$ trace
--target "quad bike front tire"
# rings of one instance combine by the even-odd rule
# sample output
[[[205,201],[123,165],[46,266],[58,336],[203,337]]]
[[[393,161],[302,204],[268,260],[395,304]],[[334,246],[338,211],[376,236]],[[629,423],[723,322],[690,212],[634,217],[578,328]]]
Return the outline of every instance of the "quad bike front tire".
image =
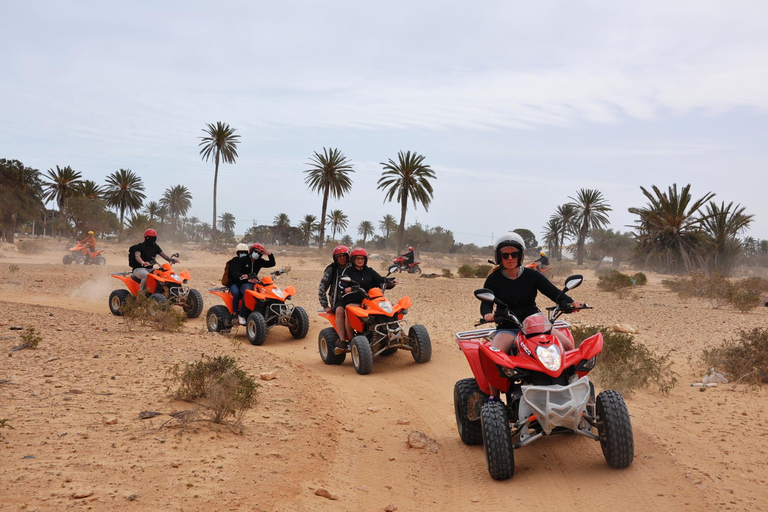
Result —
[[[75,263],[78,265],[84,265],[86,260],[84,256],[77,256],[75,260]]]
[[[473,397],[478,399],[487,400],[488,396],[481,391],[474,378],[468,378],[457,381],[454,387],[454,405],[457,427],[462,442],[467,445],[479,445],[483,443],[481,423],[478,419],[472,420],[468,417],[471,406],[470,401]]]
[[[357,374],[364,375],[371,373],[373,366],[373,354],[368,340],[364,335],[359,335],[352,338],[350,345],[353,365]]]
[[[149,296],[149,298],[164,307],[167,305],[167,299],[163,294],[159,293],[154,293]]]
[[[606,390],[597,395],[596,402],[596,414],[601,447],[606,461],[610,467],[619,469],[628,467],[632,463],[634,455],[634,444],[633,433],[628,410],[621,394],[613,390]]]
[[[495,480],[505,480],[511,478],[514,473],[514,457],[511,433],[505,405],[501,400],[496,399],[486,403],[481,410],[481,424],[482,438],[487,465],[490,476]]]
[[[432,351],[431,340],[426,327],[420,324],[414,324],[409,330],[409,337],[413,346],[412,355],[416,363],[426,363],[431,359]]]
[[[289,326],[289,331],[295,339],[301,339],[307,336],[309,328],[309,319],[305,310],[301,307],[294,307],[291,316]]]
[[[335,348],[338,346],[339,340],[338,334],[333,327],[322,329],[318,337],[318,349],[323,362],[328,365],[338,365],[344,363],[346,356],[346,352],[342,352],[341,354],[335,354]]]
[[[195,318],[199,317],[202,312],[203,308],[203,298],[201,293],[196,289],[190,289],[185,302],[183,308],[188,318]]]
[[[98,256],[94,261],[95,264],[102,266],[106,264],[106,260],[104,257],[100,256]]]
[[[229,328],[228,321],[231,315],[227,307],[222,305],[216,305],[209,309],[206,315],[206,325],[209,332],[219,332],[225,329]]]
[[[109,304],[110,310],[114,316],[123,316],[122,308],[130,294],[129,290],[119,289],[110,293],[109,300]]]
[[[263,345],[266,340],[267,332],[267,327],[266,322],[261,313],[255,311],[250,313],[246,320],[246,334],[251,344],[257,346]]]
[[[64,255],[62,260],[63,262],[63,264],[68,265],[72,263],[73,261],[69,254],[65,255]]]

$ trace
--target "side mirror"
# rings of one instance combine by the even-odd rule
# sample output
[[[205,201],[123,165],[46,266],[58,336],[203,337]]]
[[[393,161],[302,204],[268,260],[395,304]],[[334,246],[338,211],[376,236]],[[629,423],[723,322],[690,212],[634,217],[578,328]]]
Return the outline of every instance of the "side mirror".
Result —
[[[340,279],[340,282],[347,284],[352,283],[352,279],[350,277],[346,276],[342,276]]]
[[[567,291],[575,288],[582,284],[583,280],[583,275],[572,275],[566,279],[565,284],[565,291]]]
[[[398,267],[398,265],[394,264],[396,265],[390,265],[388,268],[388,275],[393,273],[397,271]]]
[[[474,294],[478,299],[489,302],[493,302],[496,300],[495,296],[491,290],[483,288],[483,289],[474,290]]]

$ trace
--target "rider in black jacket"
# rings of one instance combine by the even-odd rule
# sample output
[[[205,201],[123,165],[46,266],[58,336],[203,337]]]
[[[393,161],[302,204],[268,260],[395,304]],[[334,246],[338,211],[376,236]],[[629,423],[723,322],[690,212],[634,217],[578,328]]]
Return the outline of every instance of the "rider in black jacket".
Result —
[[[239,286],[242,294],[244,295],[246,290],[253,289],[258,280],[257,276],[260,269],[274,267],[276,264],[274,255],[269,251],[260,243],[254,243],[249,249],[249,256],[235,260],[234,268],[230,267],[230,286],[235,285]],[[242,310],[247,310],[243,302],[243,307],[238,317],[238,322],[241,326],[246,324],[247,313]],[[262,255],[268,256],[268,260],[263,260]]]
[[[342,273],[349,265],[350,250],[344,245],[339,245],[333,249],[333,263],[327,266],[321,279],[318,289],[318,295],[319,301],[326,313],[335,312],[336,318],[337,333],[341,342],[346,342],[346,331],[344,327],[345,321],[345,310],[341,303],[340,299],[343,292],[339,286],[339,279]]]

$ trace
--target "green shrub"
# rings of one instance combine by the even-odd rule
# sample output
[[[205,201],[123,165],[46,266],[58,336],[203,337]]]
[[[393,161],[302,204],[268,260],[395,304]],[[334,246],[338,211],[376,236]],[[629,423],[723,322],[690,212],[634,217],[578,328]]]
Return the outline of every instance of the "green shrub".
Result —
[[[482,265],[478,265],[475,269],[475,276],[477,277],[484,278],[488,276],[490,272],[493,267],[491,265],[485,264],[480,264]]]
[[[631,276],[635,285],[639,285],[642,286],[646,285],[648,281],[647,277],[644,273],[640,272],[638,272]]]
[[[677,382],[676,373],[671,370],[670,354],[658,355],[646,347],[635,342],[632,334],[614,332],[601,324],[593,326],[576,326],[572,328],[572,333],[577,346],[585,339],[599,332],[603,333],[603,347],[594,370],[590,374],[604,389],[615,389],[625,395],[630,395],[638,388],[646,388],[653,384],[664,394],[668,394]]]
[[[631,277],[616,270],[612,270],[604,276],[599,277],[597,285],[601,290],[615,292],[633,286],[633,281]]]
[[[458,268],[457,272],[460,277],[465,278],[476,277],[475,268],[469,265],[465,264]]]
[[[727,303],[733,306],[741,312],[746,312],[756,308],[762,304],[761,297],[759,293],[749,290],[742,289],[732,283],[727,292],[726,299]]]
[[[177,363],[169,368],[167,380],[169,384],[167,392],[175,385],[179,386],[171,393],[174,398],[189,401],[204,399],[209,420],[215,423],[224,423],[228,417],[235,417],[234,425],[239,425],[245,413],[256,404],[259,385],[240,368],[237,361],[229,356],[210,357],[203,354],[201,359],[192,363]]]
[[[33,327],[29,327],[21,333],[19,337],[23,343],[21,344],[26,348],[36,349],[43,338],[41,334]]]
[[[452,273],[449,269],[445,268],[443,268],[442,271],[442,277],[451,278],[451,279],[455,277],[453,275]]]
[[[755,291],[763,284],[758,281],[744,280],[750,282],[745,286],[735,284],[721,274],[715,273],[710,276],[697,272],[688,276],[662,281],[662,284],[683,298],[700,297],[708,299],[712,307],[716,309],[728,304],[742,312],[746,312],[759,306],[762,302],[759,291]]]
[[[748,331],[740,331],[740,341],[727,341],[716,348],[705,350],[702,358],[707,369],[715,368],[722,373],[726,374],[731,381],[744,382],[753,385],[757,385],[761,383],[768,383],[768,328],[755,328]]]

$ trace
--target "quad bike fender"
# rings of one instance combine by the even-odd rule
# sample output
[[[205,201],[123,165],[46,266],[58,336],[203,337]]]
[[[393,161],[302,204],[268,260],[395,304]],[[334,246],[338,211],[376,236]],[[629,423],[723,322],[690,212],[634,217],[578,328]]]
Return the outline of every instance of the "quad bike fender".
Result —
[[[603,346],[603,337],[601,332],[599,332],[594,335],[584,340],[579,347],[580,358],[585,359],[590,359],[601,353]]]
[[[138,293],[140,288],[140,283],[136,282],[132,277],[130,273],[123,275],[117,275],[113,274],[112,277],[122,281],[126,286],[131,294],[135,297]]]
[[[233,310],[232,305],[233,298],[231,294],[226,287],[222,287],[217,288],[209,289],[209,293],[213,294],[220,297],[228,309],[231,315]]]
[[[471,369],[479,388],[486,394],[491,394],[489,384],[484,372],[480,357],[480,350],[479,352],[480,341],[471,339],[469,340],[456,340],[462,352],[466,357]]]
[[[411,307],[412,303],[410,297],[406,295],[406,296],[402,297],[401,299],[397,304],[397,309],[401,310],[404,309],[408,309]]]
[[[363,322],[360,318],[367,318],[368,312],[361,307],[354,305],[346,305],[346,316],[348,320],[350,325],[354,331],[360,333],[364,331],[364,326]]]
[[[296,290],[294,286],[292,285],[291,285],[287,287],[287,288],[283,290],[286,297],[291,297],[295,295],[296,294]]]
[[[264,295],[254,290],[246,290],[243,297],[243,305],[251,311],[255,311],[258,301],[266,299]]]
[[[182,281],[187,281],[191,279],[191,277],[188,271],[186,270],[185,270],[178,274],[181,277]]]
[[[323,311],[319,313],[319,316],[324,318],[329,321],[329,323],[334,327],[332,328],[336,329],[336,317],[335,313],[327,313]]]

